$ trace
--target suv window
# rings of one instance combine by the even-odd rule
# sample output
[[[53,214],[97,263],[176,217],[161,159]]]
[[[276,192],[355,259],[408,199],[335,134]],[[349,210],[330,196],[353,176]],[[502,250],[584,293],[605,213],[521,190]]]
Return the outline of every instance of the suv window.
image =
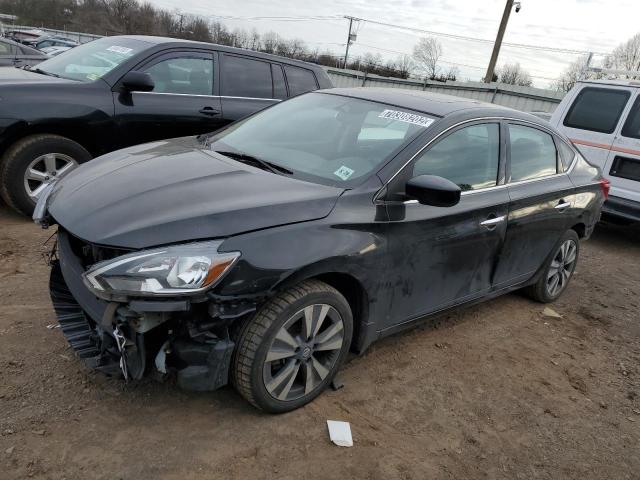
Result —
[[[456,131],[437,143],[415,161],[413,168],[412,176],[423,175],[438,175],[455,183],[464,191],[495,186],[497,182],[499,159],[499,125],[493,123],[468,126]]]
[[[222,66],[222,76],[221,81],[222,91],[222,95],[229,96],[263,98],[273,98],[272,80],[270,64],[266,62],[238,56],[224,55],[224,60]]]
[[[283,71],[281,66],[276,64],[271,64],[273,79],[274,98],[281,99],[287,99],[287,93],[286,88]]]
[[[557,154],[554,142],[552,136],[540,130],[534,128],[518,125],[509,125],[511,182],[513,182],[544,177],[557,173]]]
[[[211,58],[195,57],[190,58],[185,56],[165,59],[160,61],[145,69],[155,82],[155,87],[153,92],[160,93],[166,93],[200,95],[212,95],[213,71],[213,62]]]
[[[578,95],[570,109],[564,121],[564,125],[568,127],[604,133],[612,133],[615,129],[617,123],[630,95],[629,91],[587,87],[583,89]]]
[[[290,96],[295,96],[309,91],[316,90],[318,87],[315,76],[312,71],[302,68],[290,66],[285,66],[285,72],[289,88],[289,92]]]
[[[640,137],[640,94],[636,99],[632,108],[627,118],[621,133],[623,136],[628,137],[639,139]]]

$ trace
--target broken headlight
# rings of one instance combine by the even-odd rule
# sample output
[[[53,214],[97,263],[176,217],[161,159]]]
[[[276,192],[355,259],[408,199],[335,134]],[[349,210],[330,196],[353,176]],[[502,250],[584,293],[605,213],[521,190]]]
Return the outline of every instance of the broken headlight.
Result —
[[[95,264],[83,274],[86,285],[98,296],[117,294],[140,295],[176,295],[197,293],[210,287],[220,280],[240,256],[240,252],[219,253],[217,249],[222,242],[212,241],[171,246],[149,250],[138,251]]]

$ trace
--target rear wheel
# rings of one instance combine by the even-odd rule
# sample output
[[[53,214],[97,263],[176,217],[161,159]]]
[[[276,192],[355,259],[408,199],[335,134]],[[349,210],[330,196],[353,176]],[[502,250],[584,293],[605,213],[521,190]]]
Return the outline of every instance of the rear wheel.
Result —
[[[62,136],[46,134],[39,134],[26,137],[13,144],[6,152],[0,164],[0,193],[7,204],[16,210],[26,215],[31,215],[39,197],[44,188],[53,181],[66,175],[80,164],[92,159],[90,153],[79,144]]]
[[[556,250],[553,255],[547,262],[546,268],[536,283],[528,288],[527,292],[534,299],[543,303],[547,303],[555,301],[565,290],[574,272],[578,260],[580,245],[578,234],[573,230],[568,230],[563,236]]]
[[[332,380],[349,350],[352,333],[352,315],[347,301],[336,289],[322,282],[313,280],[305,282],[277,296],[265,305],[244,327],[239,337],[232,365],[232,380],[239,393],[253,405],[265,411],[276,413],[289,411],[300,407],[311,401],[321,393]]]

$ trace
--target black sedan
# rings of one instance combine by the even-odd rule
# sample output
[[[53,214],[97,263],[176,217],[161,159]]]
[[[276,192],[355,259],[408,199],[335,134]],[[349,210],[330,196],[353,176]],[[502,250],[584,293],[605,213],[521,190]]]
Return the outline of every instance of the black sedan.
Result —
[[[46,61],[29,71],[9,68],[0,70],[0,193],[7,204],[26,214],[30,214],[43,189],[54,179],[67,174],[76,167],[94,157],[120,148],[155,140],[207,133],[281,100],[309,91],[332,86],[326,72],[319,66],[277,56],[211,44],[156,37],[117,36],[99,39],[72,49]]]
[[[578,260],[580,241],[590,236],[608,192],[608,183],[563,136],[532,115],[458,98],[390,89],[335,89],[306,94],[266,109],[211,136],[162,141],[114,152],[81,167],[43,193],[33,218],[42,225],[58,224],[57,249],[51,275],[51,296],[63,331],[73,348],[95,369],[136,379],[151,371],[177,375],[178,384],[187,389],[212,390],[231,381],[243,397],[264,411],[281,412],[300,407],[318,395],[332,380],[349,350],[363,352],[374,340],[410,326],[422,319],[522,288],[539,302],[555,301],[567,287]]]

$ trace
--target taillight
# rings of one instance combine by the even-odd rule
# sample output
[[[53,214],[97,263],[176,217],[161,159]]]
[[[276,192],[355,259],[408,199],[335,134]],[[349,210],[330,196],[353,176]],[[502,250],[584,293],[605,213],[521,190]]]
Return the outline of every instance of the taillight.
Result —
[[[610,188],[610,182],[607,178],[602,178],[599,183],[600,183],[600,187],[602,192],[605,199],[605,200],[608,199]]]

